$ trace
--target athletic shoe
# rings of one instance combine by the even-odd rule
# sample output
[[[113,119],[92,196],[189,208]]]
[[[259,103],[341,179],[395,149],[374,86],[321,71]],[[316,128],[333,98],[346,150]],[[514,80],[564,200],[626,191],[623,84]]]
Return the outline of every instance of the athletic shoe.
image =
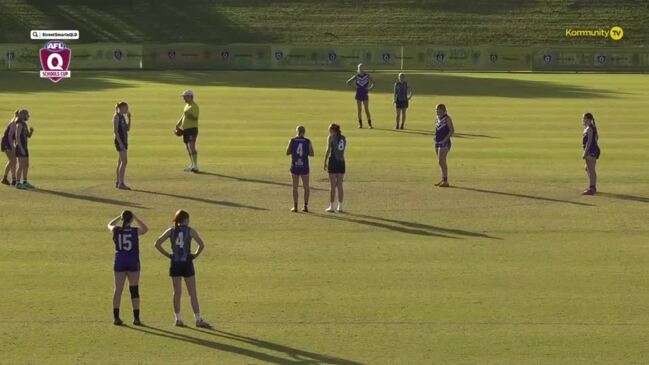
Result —
[[[12,180],[11,184],[12,186],[16,186],[17,184],[17,180],[13,179],[15,180]]]
[[[23,185],[25,188],[30,189],[34,189],[37,188],[33,185],[27,182],[24,182]]]
[[[178,327],[185,327],[185,324],[182,322],[184,321],[178,320],[175,321],[175,326]]]
[[[590,188],[585,190],[580,194],[583,195],[595,195],[596,191],[593,189]]]
[[[373,129],[373,126],[371,124],[367,127],[370,129]]]
[[[331,213],[335,212],[335,208],[334,210],[333,206],[329,206],[326,210],[325,208],[325,212],[327,212]]]
[[[6,177],[2,179],[1,183],[5,185],[10,185],[10,182],[9,181]]]
[[[199,173],[200,172],[199,168],[195,167],[197,168],[193,168],[192,167],[191,172],[195,173]]]
[[[302,210],[302,212],[308,213],[309,211],[307,206],[304,206]]]
[[[201,328],[211,329],[213,327],[209,323],[202,319],[196,321],[196,327]]]
[[[339,208],[335,211],[338,213],[344,213],[344,210],[341,208]]]
[[[448,182],[447,181],[444,181],[440,182],[438,186],[441,187],[448,187],[450,186]]]
[[[293,207],[293,209],[292,207],[290,211],[295,213],[296,211],[297,213],[297,207]]]
[[[119,326],[120,326],[124,323],[123,322],[121,319],[117,318],[115,318],[114,321],[114,325]]]
[[[130,190],[132,189],[125,184],[119,184],[117,188],[121,190]]]
[[[22,183],[17,183],[16,188],[22,190],[26,190],[29,188]]]
[[[438,187],[445,181],[442,180],[438,182],[433,185]]]
[[[133,321],[133,325],[137,326],[141,326],[142,324],[142,322],[138,319],[134,319]]]
[[[185,172],[191,172],[193,171],[193,167],[188,167],[183,170]]]

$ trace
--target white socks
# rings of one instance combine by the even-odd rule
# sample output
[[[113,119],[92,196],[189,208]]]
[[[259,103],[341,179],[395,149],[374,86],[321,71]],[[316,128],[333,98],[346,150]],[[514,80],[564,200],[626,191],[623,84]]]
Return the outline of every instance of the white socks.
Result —
[[[182,323],[181,315],[180,313],[175,313],[175,320],[177,321],[181,321]]]
[[[201,317],[200,313],[196,313],[194,314],[195,316],[196,321],[202,321],[202,317]]]

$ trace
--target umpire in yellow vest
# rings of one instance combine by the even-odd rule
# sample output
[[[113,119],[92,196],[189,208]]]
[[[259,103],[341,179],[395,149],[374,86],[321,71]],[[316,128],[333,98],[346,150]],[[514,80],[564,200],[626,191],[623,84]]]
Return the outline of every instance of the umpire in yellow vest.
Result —
[[[186,104],[183,111],[183,114],[175,126],[178,131],[182,127],[183,142],[185,143],[190,159],[191,165],[183,170],[186,172],[190,172],[199,173],[196,144],[198,133],[199,108],[194,99],[194,93],[190,90],[186,90],[181,94]]]

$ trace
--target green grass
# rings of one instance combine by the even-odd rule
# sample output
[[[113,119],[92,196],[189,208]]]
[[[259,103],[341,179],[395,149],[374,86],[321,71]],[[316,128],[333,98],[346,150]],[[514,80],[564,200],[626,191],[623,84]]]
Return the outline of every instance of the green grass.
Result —
[[[649,5],[646,1],[628,0],[609,1],[601,0],[501,0],[497,1],[469,0],[354,0],[321,1],[301,0],[268,1],[264,0],[143,0],[135,2],[124,0],[103,1],[97,0],[4,0],[0,5],[0,42],[29,42],[28,33],[32,29],[80,29],[82,42],[197,42],[214,43],[245,42],[276,43],[398,45],[431,44],[462,46],[473,45],[558,45],[600,46],[649,45],[649,28],[646,20],[649,13]],[[600,39],[567,38],[564,33],[566,28],[591,29],[608,28],[618,24],[626,30],[623,42]]]
[[[32,192],[0,190],[2,248],[0,267],[2,302],[0,314],[0,363],[67,364],[74,363],[371,364],[643,364],[648,357],[648,315],[647,195],[647,76],[579,74],[410,74],[410,82],[417,93],[411,104],[407,132],[392,132],[393,113],[389,91],[393,75],[375,75],[379,85],[371,100],[376,130],[356,130],[352,92],[344,88],[345,73],[221,72],[144,72],[122,73],[76,71],[73,78],[55,85],[33,73],[3,73],[0,112],[5,121],[18,106],[30,108],[36,132],[31,142],[32,182],[41,189]],[[167,262],[151,246],[178,208],[187,208],[208,246],[196,266],[203,315],[217,325],[215,333],[173,327]],[[152,232],[142,238],[142,315],[149,328],[115,327],[111,324],[112,242],[104,223],[128,206],[150,225]],[[304,124],[315,145],[311,214],[290,214],[290,189],[285,145],[298,123]],[[346,207],[349,213],[325,215],[328,183],[320,170],[327,124],[339,120],[349,141]],[[191,175],[181,172],[186,160],[181,143],[170,131],[182,108],[179,92],[192,86],[201,107],[200,162],[207,174]],[[115,154],[111,132],[112,105],[121,100],[129,101],[133,114],[128,182],[138,191],[124,192],[113,189]],[[450,157],[450,179],[456,188],[441,190],[431,186],[439,177],[432,145],[433,105],[446,102],[458,132]],[[601,196],[581,197],[578,192],[587,185],[580,155],[580,115],[591,110],[598,119],[603,153],[599,165]],[[130,304],[125,293],[122,309],[129,320]],[[187,297],[183,297],[183,316],[191,318]]]

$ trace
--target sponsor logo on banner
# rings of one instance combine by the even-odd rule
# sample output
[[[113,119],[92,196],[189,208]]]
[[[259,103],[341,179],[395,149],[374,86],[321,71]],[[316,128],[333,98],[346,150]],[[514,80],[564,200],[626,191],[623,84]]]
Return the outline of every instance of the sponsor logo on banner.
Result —
[[[442,52],[438,52],[436,55],[436,61],[439,63],[444,63],[445,59],[445,54]]]
[[[604,55],[599,55],[597,58],[598,63],[602,65],[606,63],[606,56]]]
[[[496,63],[498,60],[498,54],[493,53],[488,57],[490,57],[490,61],[493,63]]]
[[[279,50],[275,52],[275,59],[279,61],[283,59],[284,58],[284,54],[283,51]]]
[[[392,57],[390,53],[383,53],[382,57],[384,62],[386,63],[390,63],[392,59]]]
[[[62,79],[71,77],[71,72],[69,68],[71,60],[71,50],[67,48],[64,42],[54,40],[46,43],[44,47],[40,49],[39,55],[42,69],[40,73],[40,78],[47,78],[54,82],[58,82]]]
[[[335,62],[337,58],[337,54],[333,51],[328,53],[328,57],[329,61],[334,62]]]
[[[221,56],[222,60],[226,61],[229,60],[230,56],[230,52],[228,50],[224,50],[221,52]]]
[[[13,51],[8,51],[5,56],[8,61],[14,61],[15,59],[15,52]]]
[[[117,60],[121,60],[123,57],[123,51],[120,49],[116,49],[113,54],[115,59]]]
[[[168,54],[168,58],[172,60],[176,58],[176,51],[174,50],[170,50],[169,52],[168,50],[167,56]]]
[[[548,54],[545,54],[543,57],[543,61],[547,64],[551,63],[552,61],[552,55]]]

